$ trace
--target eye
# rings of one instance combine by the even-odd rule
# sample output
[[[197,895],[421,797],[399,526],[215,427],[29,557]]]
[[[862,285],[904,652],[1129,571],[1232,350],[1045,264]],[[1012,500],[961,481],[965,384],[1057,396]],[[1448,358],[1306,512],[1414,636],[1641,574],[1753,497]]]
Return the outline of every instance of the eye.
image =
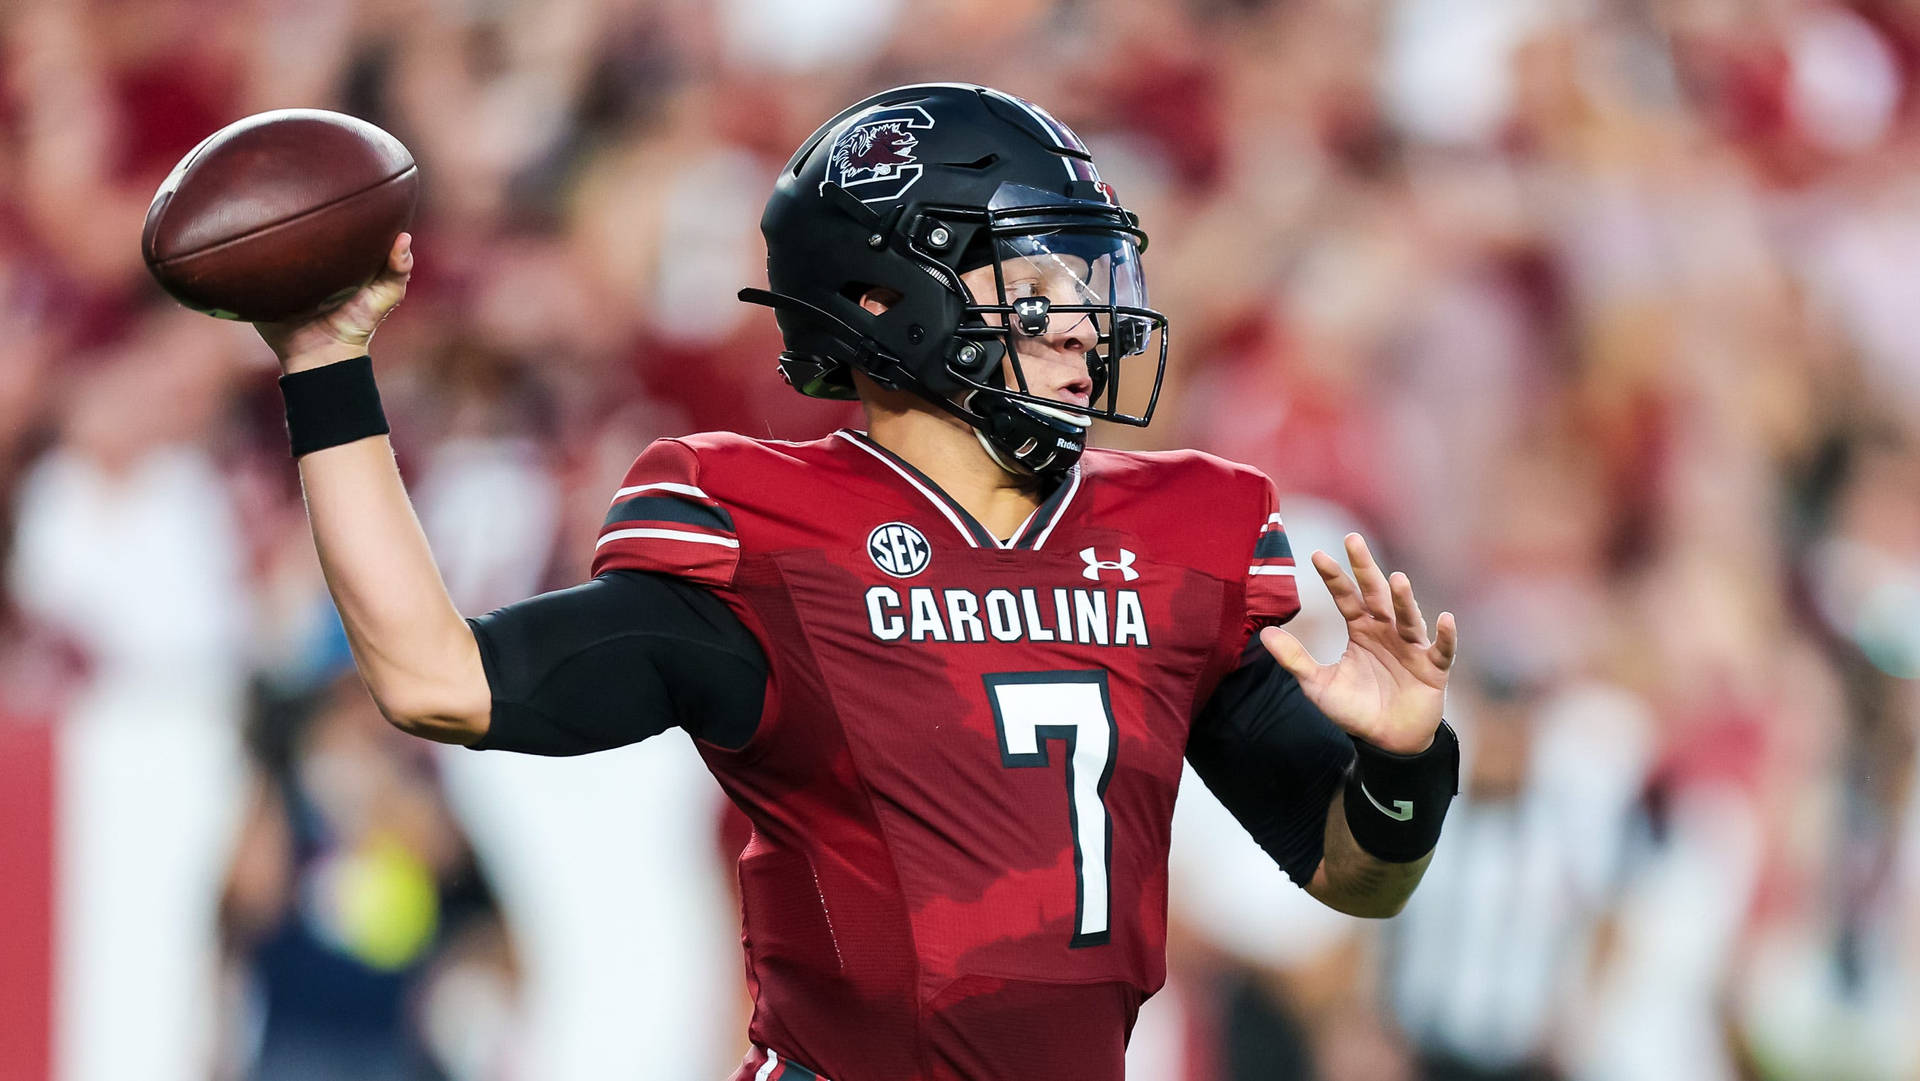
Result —
[[[1038,281],[1031,279],[1011,281],[1006,283],[1005,292],[1009,300],[1035,296],[1038,292]]]

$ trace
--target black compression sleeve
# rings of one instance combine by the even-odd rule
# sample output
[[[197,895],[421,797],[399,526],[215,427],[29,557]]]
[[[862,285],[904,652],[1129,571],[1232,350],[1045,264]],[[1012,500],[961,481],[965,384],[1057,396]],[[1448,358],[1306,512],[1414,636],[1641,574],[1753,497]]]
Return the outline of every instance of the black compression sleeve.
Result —
[[[755,731],[764,700],[768,669],[758,642],[731,611],[706,589],[667,577],[632,571],[612,571],[583,584],[521,601],[468,621],[479,645],[493,703],[487,735],[473,747],[546,755],[582,754],[637,742],[677,724],[710,743],[734,749],[745,745]]]
[[[1187,749],[1187,758],[1212,792],[1295,883],[1305,886],[1322,859],[1327,816],[1335,793],[1356,753],[1350,738],[1308,701],[1294,678],[1256,641],[1250,643],[1239,667],[1225,677],[1195,721]]]

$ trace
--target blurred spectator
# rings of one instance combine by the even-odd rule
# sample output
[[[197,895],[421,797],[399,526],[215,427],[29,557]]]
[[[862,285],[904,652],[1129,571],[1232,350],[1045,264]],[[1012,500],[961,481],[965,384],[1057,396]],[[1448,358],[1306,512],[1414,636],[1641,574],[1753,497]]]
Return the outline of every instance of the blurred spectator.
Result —
[[[387,726],[354,676],[344,675],[312,700],[265,709],[256,739],[259,760],[255,791],[227,877],[222,907],[224,935],[240,975],[252,1024],[234,1027],[245,1038],[237,1075],[268,1081],[454,1081],[499,1076],[515,1040],[511,1018],[515,963],[486,884],[438,795],[426,750]]]
[[[201,322],[162,314],[145,322],[145,349],[125,347],[95,358],[93,371],[71,389],[59,420],[60,442],[34,465],[20,487],[6,584],[23,613],[75,645],[87,662],[87,682],[61,713],[55,749],[56,897],[60,935],[55,964],[57,1033],[52,1044],[61,1077],[77,1080],[134,1077],[196,1081],[207,1074],[214,1023],[215,904],[221,865],[245,795],[239,737],[248,603],[239,528],[229,492],[199,436],[207,431],[223,391],[219,352],[209,349]]]
[[[1422,887],[1388,931],[1387,977],[1394,1018],[1415,1047],[1422,1081],[1545,1081],[1566,1076],[1555,1056],[1558,1034],[1577,1022],[1577,994],[1593,963],[1592,951],[1620,883],[1653,732],[1646,705],[1618,687],[1592,682],[1557,685],[1548,672],[1520,668],[1495,653],[1471,668],[1453,707],[1472,754],[1445,836]]]

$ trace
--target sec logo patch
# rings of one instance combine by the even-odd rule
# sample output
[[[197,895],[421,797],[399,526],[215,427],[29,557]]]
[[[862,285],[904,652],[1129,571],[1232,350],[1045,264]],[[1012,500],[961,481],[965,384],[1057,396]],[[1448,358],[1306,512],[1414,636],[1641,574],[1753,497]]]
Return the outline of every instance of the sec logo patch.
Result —
[[[924,571],[930,562],[931,552],[930,544],[922,533],[913,526],[900,522],[890,522],[877,527],[870,533],[867,543],[868,552],[875,565],[885,573],[898,578],[910,578]]]

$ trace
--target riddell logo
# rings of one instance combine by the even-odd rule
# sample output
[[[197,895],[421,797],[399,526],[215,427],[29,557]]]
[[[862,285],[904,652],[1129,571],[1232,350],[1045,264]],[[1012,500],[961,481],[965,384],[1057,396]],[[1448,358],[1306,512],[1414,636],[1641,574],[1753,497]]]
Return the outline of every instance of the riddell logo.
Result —
[[[1140,577],[1140,573],[1132,568],[1137,558],[1135,554],[1124,548],[1118,549],[1120,557],[1117,561],[1104,561],[1097,558],[1096,549],[1090,547],[1081,550],[1079,554],[1086,564],[1083,574],[1085,579],[1099,581],[1102,571],[1107,570],[1118,571],[1123,581],[1134,581]]]
[[[924,170],[915,153],[921,139],[915,132],[933,129],[933,118],[920,106],[902,106],[874,111],[842,133],[834,145],[822,185],[836,183],[864,203],[898,200],[920,177]]]

